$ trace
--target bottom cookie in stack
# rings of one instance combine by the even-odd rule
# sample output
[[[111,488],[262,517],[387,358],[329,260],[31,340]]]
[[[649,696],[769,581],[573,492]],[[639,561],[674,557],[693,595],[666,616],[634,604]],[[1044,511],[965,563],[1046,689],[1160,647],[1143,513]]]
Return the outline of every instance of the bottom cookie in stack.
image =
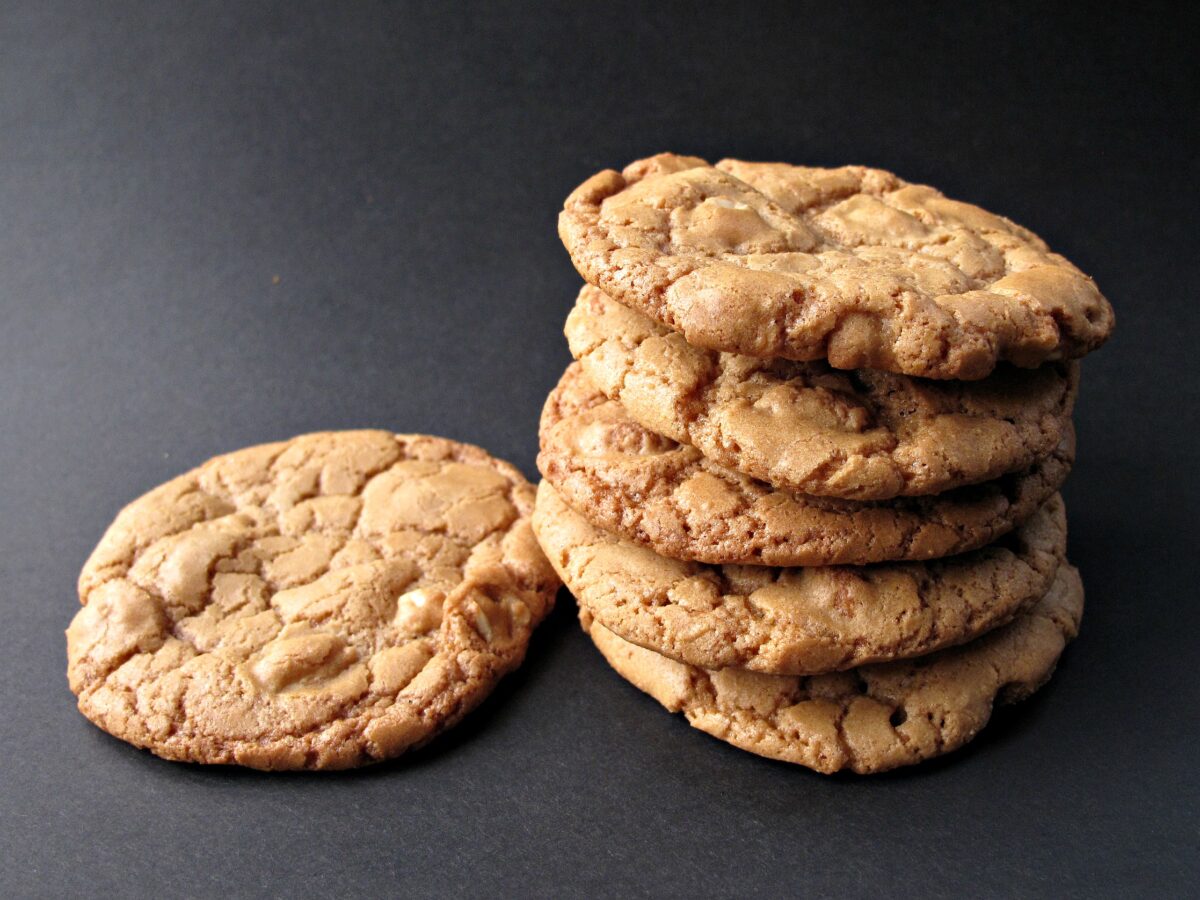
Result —
[[[994,705],[1021,701],[1048,681],[1066,644],[1076,636],[1083,609],[1083,588],[1076,569],[1063,563],[1049,591],[1038,603],[1007,625],[969,643],[922,657],[815,676],[772,676],[736,669],[708,670],[675,661],[615,636],[582,607],[580,617],[584,628],[611,666],[622,676],[673,712],[682,712],[693,727],[755,754],[799,764],[827,774],[846,769],[863,774],[884,771],[946,754],[968,743],[988,722]]]
[[[1027,696],[1049,676],[1063,647],[1076,632],[1082,607],[1082,589],[1074,569],[1065,560],[1066,524],[1062,500],[1055,494],[1013,532],[988,547],[933,561],[799,568],[707,564],[674,560],[593,525],[545,482],[539,488],[532,524],[550,561],[579,602],[584,626],[616,671],[674,711],[682,711],[695,726],[743,748],[822,771],[878,772],[949,752],[971,739],[988,720],[993,704]]]

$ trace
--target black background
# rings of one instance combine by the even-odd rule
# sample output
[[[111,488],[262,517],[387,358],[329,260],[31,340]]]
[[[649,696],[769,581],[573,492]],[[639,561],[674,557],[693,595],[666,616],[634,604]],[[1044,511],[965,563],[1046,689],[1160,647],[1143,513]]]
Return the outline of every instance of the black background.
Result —
[[[0,8],[0,537],[1,548],[0,893],[218,895],[347,893],[501,895],[1079,895],[1194,892],[1198,887],[1197,740],[1197,343],[1197,23],[1142,4],[1123,18],[1044,5],[664,5],[261,4],[5,2]],[[65,683],[63,630],[75,610],[74,577],[116,509],[148,488],[214,454],[315,429],[375,426],[475,441],[534,475],[538,409],[569,357],[560,330],[579,282],[555,236],[555,216],[568,190],[596,170],[665,149],[717,157],[881,165],[1017,219],[1094,275],[1119,312],[1116,338],[1086,362],[1078,418],[1081,458],[1067,490],[1073,555],[1089,590],[1084,632],[1043,694],[996,719],[975,745],[947,760],[879,778],[825,777],[742,753],[692,730],[612,674],[575,626],[569,596],[537,636],[526,665],[460,728],[413,758],[359,773],[287,776],[169,764],[108,737],[79,717]]]

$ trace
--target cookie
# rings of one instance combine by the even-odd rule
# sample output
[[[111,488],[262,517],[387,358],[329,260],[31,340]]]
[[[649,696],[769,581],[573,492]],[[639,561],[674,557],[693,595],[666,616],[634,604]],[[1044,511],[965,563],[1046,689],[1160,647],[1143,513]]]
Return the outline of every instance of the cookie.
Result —
[[[933,381],[878,371],[839,371],[822,362],[771,360],[701,349],[687,343],[683,336],[626,307],[592,287],[583,288],[564,328],[572,353],[597,389],[622,404],[632,419],[652,431],[693,446],[717,464],[797,493],[863,501],[939,493],[1025,469],[1053,452],[1068,434],[1078,379],[1078,363],[1049,363],[1034,370],[1003,366],[983,381]]]
[[[107,732],[168,759],[279,769],[345,768],[386,759],[427,741],[475,707],[523,657],[532,630],[550,609],[558,583],[529,529],[534,491],[516,469],[474,447],[434,437],[359,431],[311,434],[218,457],[135,500],[120,513],[87,561],[78,580],[82,606],[67,631],[68,679],[83,714]]]
[[[931,187],[909,184],[889,172],[856,166],[829,169],[723,160],[714,167],[699,158],[664,154],[631,163],[622,173],[606,169],[586,181],[567,198],[558,231],[577,269],[588,282],[682,333],[694,345],[753,356],[828,361],[839,369],[873,368],[929,378],[974,379],[986,376],[1000,360],[1030,367],[1052,360],[1080,357],[1104,343],[1113,328],[1113,311],[1093,281],[1028,230],[970,204],[949,199]]]
[[[702,562],[803,566],[929,559],[976,549],[999,537],[1030,517],[1063,483],[1073,462],[1074,444],[1071,428],[1056,451],[1023,473],[933,496],[864,503],[803,496],[772,487],[705,459],[695,448],[655,434],[633,421],[619,403],[608,399],[588,381],[578,362],[570,366],[547,401],[541,418],[539,469],[568,505],[596,525],[668,557]]]
[[[777,675],[818,674],[880,661],[917,656],[969,640],[1004,623],[1045,594],[1066,551],[1065,506],[1056,494],[1025,523],[998,542],[970,553],[926,562],[900,562],[861,567],[811,567],[715,566],[666,558],[594,526],[565,503],[545,480],[539,488],[532,526],[549,560],[581,606],[586,607],[602,625],[627,640],[677,660],[708,669],[736,667]]]
[[[828,773],[845,769],[864,774],[884,771],[949,753],[970,741],[988,722],[994,705],[1022,701],[1049,680],[1066,645],[1077,635],[1083,608],[1083,589],[1076,570],[1064,562],[1047,594],[1013,622],[972,642],[919,659],[867,666],[846,672],[806,677],[771,676],[734,669],[710,671],[671,660],[624,640],[599,624],[585,607],[580,612],[582,625],[611,666],[623,677],[673,712],[682,712],[693,727],[750,752]]]

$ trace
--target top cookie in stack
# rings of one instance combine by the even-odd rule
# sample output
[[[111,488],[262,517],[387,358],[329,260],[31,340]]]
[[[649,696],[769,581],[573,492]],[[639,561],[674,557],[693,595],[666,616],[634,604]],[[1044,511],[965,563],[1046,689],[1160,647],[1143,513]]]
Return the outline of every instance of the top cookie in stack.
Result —
[[[565,328],[574,358],[542,413],[540,467],[545,478],[533,524],[549,557],[579,600],[585,626],[618,671],[702,728],[748,749],[827,770],[876,771],[953,749],[979,730],[995,699],[1015,699],[1040,685],[1077,627],[1083,593],[1064,555],[1065,524],[1058,492],[1074,459],[1073,410],[1080,357],[1104,342],[1113,327],[1112,309],[1091,280],[1024,227],[883,171],[858,167],[821,169],[660,155],[593,176],[569,196],[560,219],[560,236],[586,281]],[[985,665],[991,679],[965,676]]]
[[[559,233],[578,270],[590,284],[679,332],[695,346],[765,358],[824,359],[838,369],[870,368],[928,378],[976,380],[989,374],[1001,360],[1029,367],[1048,361],[1082,356],[1104,343],[1114,323],[1111,309],[1092,281],[1030,231],[975,206],[946,198],[932,187],[909,184],[888,172],[856,166],[828,169],[724,160],[714,167],[699,158],[662,154],[629,165],[621,174],[607,169],[587,180],[569,196],[559,222]]]

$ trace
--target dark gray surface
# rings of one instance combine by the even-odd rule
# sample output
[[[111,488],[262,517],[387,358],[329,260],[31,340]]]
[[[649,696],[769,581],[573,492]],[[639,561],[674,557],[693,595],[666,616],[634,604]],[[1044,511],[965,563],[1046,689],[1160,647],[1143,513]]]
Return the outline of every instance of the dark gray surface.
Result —
[[[1198,890],[1196,465],[1197,402],[1196,23],[1140,7],[1129,18],[1053,15],[1040,5],[911,11],[838,4],[766,12],[764,6],[601,8],[382,4],[171,4],[0,4],[0,542],[0,675],[0,895],[282,896],[325,893],[507,895],[1179,895]],[[884,166],[1016,218],[1095,275],[1118,309],[1118,337],[1086,363],[1079,411],[1080,463],[1067,489],[1072,553],[1089,589],[1084,632],[1043,694],[998,719],[971,749],[918,770],[869,779],[823,777],[741,753],[694,731],[611,674],[574,625],[569,597],[537,637],[527,665],[459,730],[411,759],[358,774],[286,777],[167,764],[105,736],[77,714],[65,683],[63,638],[79,566],[117,508],[146,489],[215,453],[315,429],[370,425],[476,441],[533,474],[539,406],[568,358],[560,328],[579,282],[553,231],[562,197],[589,173],[660,149],[828,164],[855,161]]]

